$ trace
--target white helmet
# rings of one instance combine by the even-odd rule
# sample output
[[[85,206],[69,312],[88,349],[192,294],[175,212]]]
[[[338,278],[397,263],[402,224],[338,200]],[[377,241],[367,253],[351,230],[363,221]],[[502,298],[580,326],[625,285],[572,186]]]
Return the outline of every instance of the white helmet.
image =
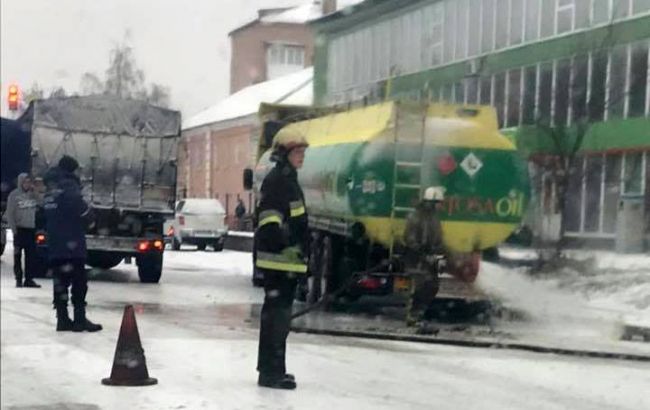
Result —
[[[426,201],[443,201],[444,199],[446,188],[442,186],[432,186],[427,188],[426,188],[423,195],[423,199]]]

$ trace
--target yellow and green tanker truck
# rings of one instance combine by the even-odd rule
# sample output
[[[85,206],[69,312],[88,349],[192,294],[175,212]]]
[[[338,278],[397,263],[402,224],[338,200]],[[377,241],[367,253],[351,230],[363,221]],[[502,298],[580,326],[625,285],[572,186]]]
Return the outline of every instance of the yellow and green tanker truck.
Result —
[[[342,111],[284,106],[262,105],[260,115],[263,124],[255,171],[247,170],[244,178],[246,187],[258,191],[264,177],[274,164],[269,159],[273,137],[287,132],[303,134],[309,143],[303,167],[299,172],[299,181],[304,191],[312,237],[307,298],[312,303],[346,283],[353,273],[367,270],[374,266],[390,266],[390,268],[356,277],[345,295],[353,299],[363,295],[385,295],[409,289],[412,275],[399,263],[381,264],[387,261],[398,262],[404,253],[404,234],[407,216],[412,212],[427,187],[444,186],[446,194],[437,211],[442,225],[445,251],[438,266],[442,275],[438,297],[462,296],[477,277],[481,251],[498,246],[520,225],[528,200],[528,180],[526,164],[517,154],[514,144],[499,132],[495,111],[491,107],[432,104],[417,104],[410,102],[386,102],[380,104]]]

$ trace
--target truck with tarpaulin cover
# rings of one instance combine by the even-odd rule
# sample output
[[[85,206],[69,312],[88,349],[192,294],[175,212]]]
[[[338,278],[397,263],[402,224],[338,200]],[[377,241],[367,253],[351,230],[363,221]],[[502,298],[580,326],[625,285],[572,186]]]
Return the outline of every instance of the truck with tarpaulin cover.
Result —
[[[165,244],[163,226],[165,220],[173,217],[176,192],[176,168],[177,146],[180,136],[181,117],[179,112],[162,108],[144,102],[103,96],[53,98],[32,101],[17,122],[28,140],[31,174],[36,177],[43,177],[50,168],[56,166],[62,155],[69,155],[79,162],[82,194],[93,210],[94,220],[87,232],[87,265],[108,270],[117,265],[125,258],[135,258],[141,283],[157,283],[161,276]],[[47,238],[37,234],[38,241],[46,244]]]
[[[405,235],[406,221],[428,187],[444,187],[446,194],[437,211],[442,227],[445,252],[439,256],[434,273],[439,280],[438,297],[478,297],[472,286],[478,274],[481,251],[494,248],[511,234],[521,222],[529,198],[527,165],[519,156],[513,143],[498,131],[496,113],[492,107],[436,104],[393,101],[350,109],[313,108],[267,105],[260,106],[260,115],[263,125],[255,171],[247,170],[244,175],[244,185],[258,191],[264,177],[273,165],[270,161],[270,148],[275,137],[285,132],[301,133],[310,144],[298,176],[304,192],[312,234],[310,269],[306,297],[309,302],[316,303],[327,293],[339,288],[356,272],[364,272],[374,266],[390,267],[357,277],[344,295],[353,299],[363,295],[383,295],[410,290],[414,273],[401,262],[406,251]]]

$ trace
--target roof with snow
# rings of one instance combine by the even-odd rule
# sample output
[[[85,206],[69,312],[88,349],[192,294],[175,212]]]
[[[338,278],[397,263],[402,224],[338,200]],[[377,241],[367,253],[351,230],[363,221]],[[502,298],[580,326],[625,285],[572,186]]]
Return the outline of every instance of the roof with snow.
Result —
[[[296,7],[291,8],[281,12],[267,15],[259,19],[263,23],[285,23],[304,24],[311,20],[321,17],[322,13],[322,6],[314,2],[310,2]]]
[[[300,71],[268,81],[249,86],[227,97],[211,107],[187,119],[183,124],[183,130],[189,129],[246,116],[256,114],[261,103],[266,103],[292,105],[303,105],[308,106],[313,104],[313,66]]]

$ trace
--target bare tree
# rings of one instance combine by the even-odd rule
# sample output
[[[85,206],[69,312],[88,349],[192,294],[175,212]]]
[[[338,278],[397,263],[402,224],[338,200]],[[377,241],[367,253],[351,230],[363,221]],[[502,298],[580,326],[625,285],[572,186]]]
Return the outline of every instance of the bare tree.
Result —
[[[106,94],[113,95],[122,98],[132,98],[146,91],[143,71],[137,68],[132,47],[126,43],[122,43],[115,46],[110,52],[109,66],[105,73],[105,90]]]
[[[169,88],[156,83],[146,84],[144,72],[137,67],[133,49],[128,42],[128,32],[123,42],[115,46],[110,52],[109,65],[105,72],[105,76],[103,80],[94,73],[86,72],[82,77],[80,87],[83,95],[102,94],[115,96],[121,98],[130,98],[142,100],[158,106],[168,107],[170,102],[170,93]]]
[[[559,215],[559,227],[557,238],[552,245],[553,252],[550,256],[554,258],[562,257],[567,244],[567,215],[569,211],[570,182],[577,174],[581,178],[585,178],[580,169],[581,152],[586,138],[595,123],[602,121],[602,114],[612,107],[622,103],[627,94],[623,91],[615,94],[610,93],[610,98],[604,101],[598,102],[596,96],[588,91],[588,83],[581,77],[587,74],[580,72],[572,65],[568,91],[569,124],[565,121],[552,120],[549,115],[538,114],[534,125],[538,131],[537,135],[550,143],[551,150],[541,162],[541,169],[550,179],[555,189],[555,208]],[[576,47],[573,55],[586,55],[587,51],[591,53],[591,61],[607,61],[608,55],[613,49],[616,42],[613,23],[609,24],[607,33],[599,44],[582,44]]]
[[[102,80],[95,74],[90,72],[84,73],[80,82],[80,87],[82,95],[88,95],[103,94],[105,91],[105,86]]]
[[[31,101],[44,98],[44,91],[37,82],[34,82],[30,87],[30,88],[25,91],[23,95],[23,100],[25,104],[29,104]]]

